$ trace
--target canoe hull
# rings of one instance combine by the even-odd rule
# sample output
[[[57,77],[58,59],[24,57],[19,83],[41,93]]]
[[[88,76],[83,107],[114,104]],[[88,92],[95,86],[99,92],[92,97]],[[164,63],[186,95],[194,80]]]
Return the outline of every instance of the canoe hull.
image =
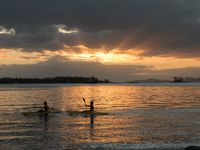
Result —
[[[36,115],[41,116],[49,115],[49,114],[62,113],[58,111],[44,111],[42,112],[23,112],[22,114],[26,116]]]
[[[95,115],[108,115],[108,113],[104,112],[100,112],[87,110],[85,111],[68,111],[68,114],[71,115],[82,115],[86,116]]]

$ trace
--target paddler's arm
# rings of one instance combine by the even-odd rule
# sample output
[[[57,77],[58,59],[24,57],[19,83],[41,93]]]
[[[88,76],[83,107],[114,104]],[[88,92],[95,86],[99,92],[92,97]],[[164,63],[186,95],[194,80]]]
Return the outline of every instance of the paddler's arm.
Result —
[[[39,107],[40,109],[36,112],[39,112],[44,111],[44,107]]]
[[[45,110],[45,106],[41,107],[43,106],[38,107],[40,108],[39,111],[44,111]]]
[[[53,110],[58,111],[58,110],[53,108],[49,108],[49,110]]]

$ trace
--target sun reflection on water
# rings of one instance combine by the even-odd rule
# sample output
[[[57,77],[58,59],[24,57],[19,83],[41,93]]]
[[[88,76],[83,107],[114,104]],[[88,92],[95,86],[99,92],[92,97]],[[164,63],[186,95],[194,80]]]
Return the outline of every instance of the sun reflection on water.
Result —
[[[21,143],[21,147],[31,148],[34,144],[39,149],[64,149],[71,147],[76,149],[82,147],[89,149],[95,145],[101,145],[111,144],[111,146],[122,144],[129,146],[133,144],[141,144],[141,146],[148,143],[153,144],[191,143],[200,140],[198,134],[200,121],[200,103],[199,98],[200,90],[198,86],[137,86],[126,84],[112,85],[114,84],[91,85],[77,84],[75,85],[41,85],[10,88],[4,88],[0,87],[0,137],[0,145],[7,145],[16,146]],[[22,115],[21,112],[28,111],[37,111],[31,106],[41,106],[44,100],[48,101],[49,106],[64,111],[61,113],[48,115],[46,119],[44,116],[35,116],[27,117]],[[82,99],[84,96],[88,105],[92,98],[95,104],[95,110],[99,112],[108,112],[108,115],[98,116],[93,115],[87,116],[82,115],[70,116],[67,112],[68,110],[81,111],[85,110],[85,105]]]

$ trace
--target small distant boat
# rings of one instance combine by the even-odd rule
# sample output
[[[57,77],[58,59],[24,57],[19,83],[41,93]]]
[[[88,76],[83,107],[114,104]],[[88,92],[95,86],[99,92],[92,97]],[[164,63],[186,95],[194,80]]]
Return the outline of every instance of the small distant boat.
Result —
[[[84,111],[67,111],[68,114],[72,116],[73,115],[82,115],[86,116],[95,115],[106,115],[110,114],[106,112],[102,112],[94,111],[86,110]]]
[[[26,116],[31,116],[35,115],[42,116],[46,115],[51,114],[61,113],[61,111],[38,111],[36,112],[23,112],[22,114]]]

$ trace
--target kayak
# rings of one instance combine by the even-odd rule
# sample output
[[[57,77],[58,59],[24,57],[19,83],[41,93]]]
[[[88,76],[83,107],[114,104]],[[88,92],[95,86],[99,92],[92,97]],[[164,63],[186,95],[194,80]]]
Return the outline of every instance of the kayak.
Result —
[[[87,110],[85,111],[67,111],[69,115],[82,115],[86,116],[95,115],[108,115],[108,113],[107,112],[103,112],[93,111]]]
[[[26,116],[37,115],[42,116],[45,115],[43,116],[50,114],[62,113],[60,112],[62,111],[40,111],[42,112],[39,111],[37,112],[23,112],[22,114]]]

